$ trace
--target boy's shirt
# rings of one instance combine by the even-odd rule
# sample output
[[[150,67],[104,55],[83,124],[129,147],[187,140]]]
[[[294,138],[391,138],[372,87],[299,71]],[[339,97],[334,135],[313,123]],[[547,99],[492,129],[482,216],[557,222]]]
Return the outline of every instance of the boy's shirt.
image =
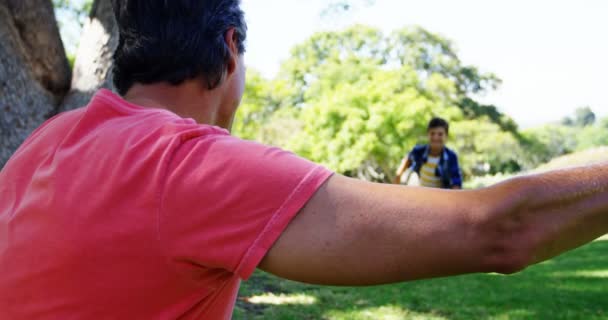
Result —
[[[462,187],[462,175],[458,160],[457,154],[449,148],[445,147],[440,156],[434,173],[440,180],[440,188]],[[427,171],[432,169],[428,164],[430,157],[430,147],[427,145],[423,145],[414,147],[408,156],[411,163],[411,168],[422,178],[423,171],[425,164]],[[430,181],[430,175],[427,175],[428,184],[434,183],[434,181]]]

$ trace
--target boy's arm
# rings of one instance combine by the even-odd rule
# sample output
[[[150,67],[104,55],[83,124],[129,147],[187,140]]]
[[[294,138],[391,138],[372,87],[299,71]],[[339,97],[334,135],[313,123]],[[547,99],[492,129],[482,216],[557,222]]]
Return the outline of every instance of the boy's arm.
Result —
[[[329,179],[294,219],[261,263],[260,268],[285,278],[309,283],[341,285],[367,285],[478,272],[492,272],[511,273],[586,243],[608,232],[608,164],[568,170],[539,175],[516,178],[492,187],[476,191],[455,191],[376,184],[364,182],[336,175]]]
[[[396,184],[400,184],[401,182],[401,178],[403,174],[411,165],[411,161],[409,155],[407,156],[409,157],[404,158],[401,163],[397,171],[396,176],[393,182]]]

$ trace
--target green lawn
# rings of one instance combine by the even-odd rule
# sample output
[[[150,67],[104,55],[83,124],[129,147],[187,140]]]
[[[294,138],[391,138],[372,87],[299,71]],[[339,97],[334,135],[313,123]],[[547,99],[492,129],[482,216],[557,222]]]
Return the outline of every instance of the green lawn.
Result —
[[[605,238],[552,260],[530,268],[514,276],[488,275],[475,275],[374,287],[356,288],[325,287],[306,285],[279,279],[259,271],[247,282],[243,283],[233,319],[428,319],[579,319],[583,320],[608,319],[608,239]]]

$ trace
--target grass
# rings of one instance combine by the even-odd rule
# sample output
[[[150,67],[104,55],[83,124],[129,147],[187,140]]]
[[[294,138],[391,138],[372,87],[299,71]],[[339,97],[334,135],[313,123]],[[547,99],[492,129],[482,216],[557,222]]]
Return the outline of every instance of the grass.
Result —
[[[243,282],[233,319],[333,319],[337,320],[382,319],[419,319],[423,320],[448,319],[452,320],[487,319],[579,319],[583,320],[608,319],[608,237],[546,262],[529,268],[524,272],[511,276],[480,274],[383,286],[358,288],[312,286],[280,279],[258,270],[248,282]]]

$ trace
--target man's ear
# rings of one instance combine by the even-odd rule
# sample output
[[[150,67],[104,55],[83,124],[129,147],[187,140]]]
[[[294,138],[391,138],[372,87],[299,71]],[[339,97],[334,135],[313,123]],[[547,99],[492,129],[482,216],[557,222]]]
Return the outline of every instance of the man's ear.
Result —
[[[227,70],[227,75],[231,75],[235,71],[237,67],[239,57],[238,42],[238,34],[233,26],[225,34],[224,39],[227,46],[230,52],[230,56],[228,61]]]

